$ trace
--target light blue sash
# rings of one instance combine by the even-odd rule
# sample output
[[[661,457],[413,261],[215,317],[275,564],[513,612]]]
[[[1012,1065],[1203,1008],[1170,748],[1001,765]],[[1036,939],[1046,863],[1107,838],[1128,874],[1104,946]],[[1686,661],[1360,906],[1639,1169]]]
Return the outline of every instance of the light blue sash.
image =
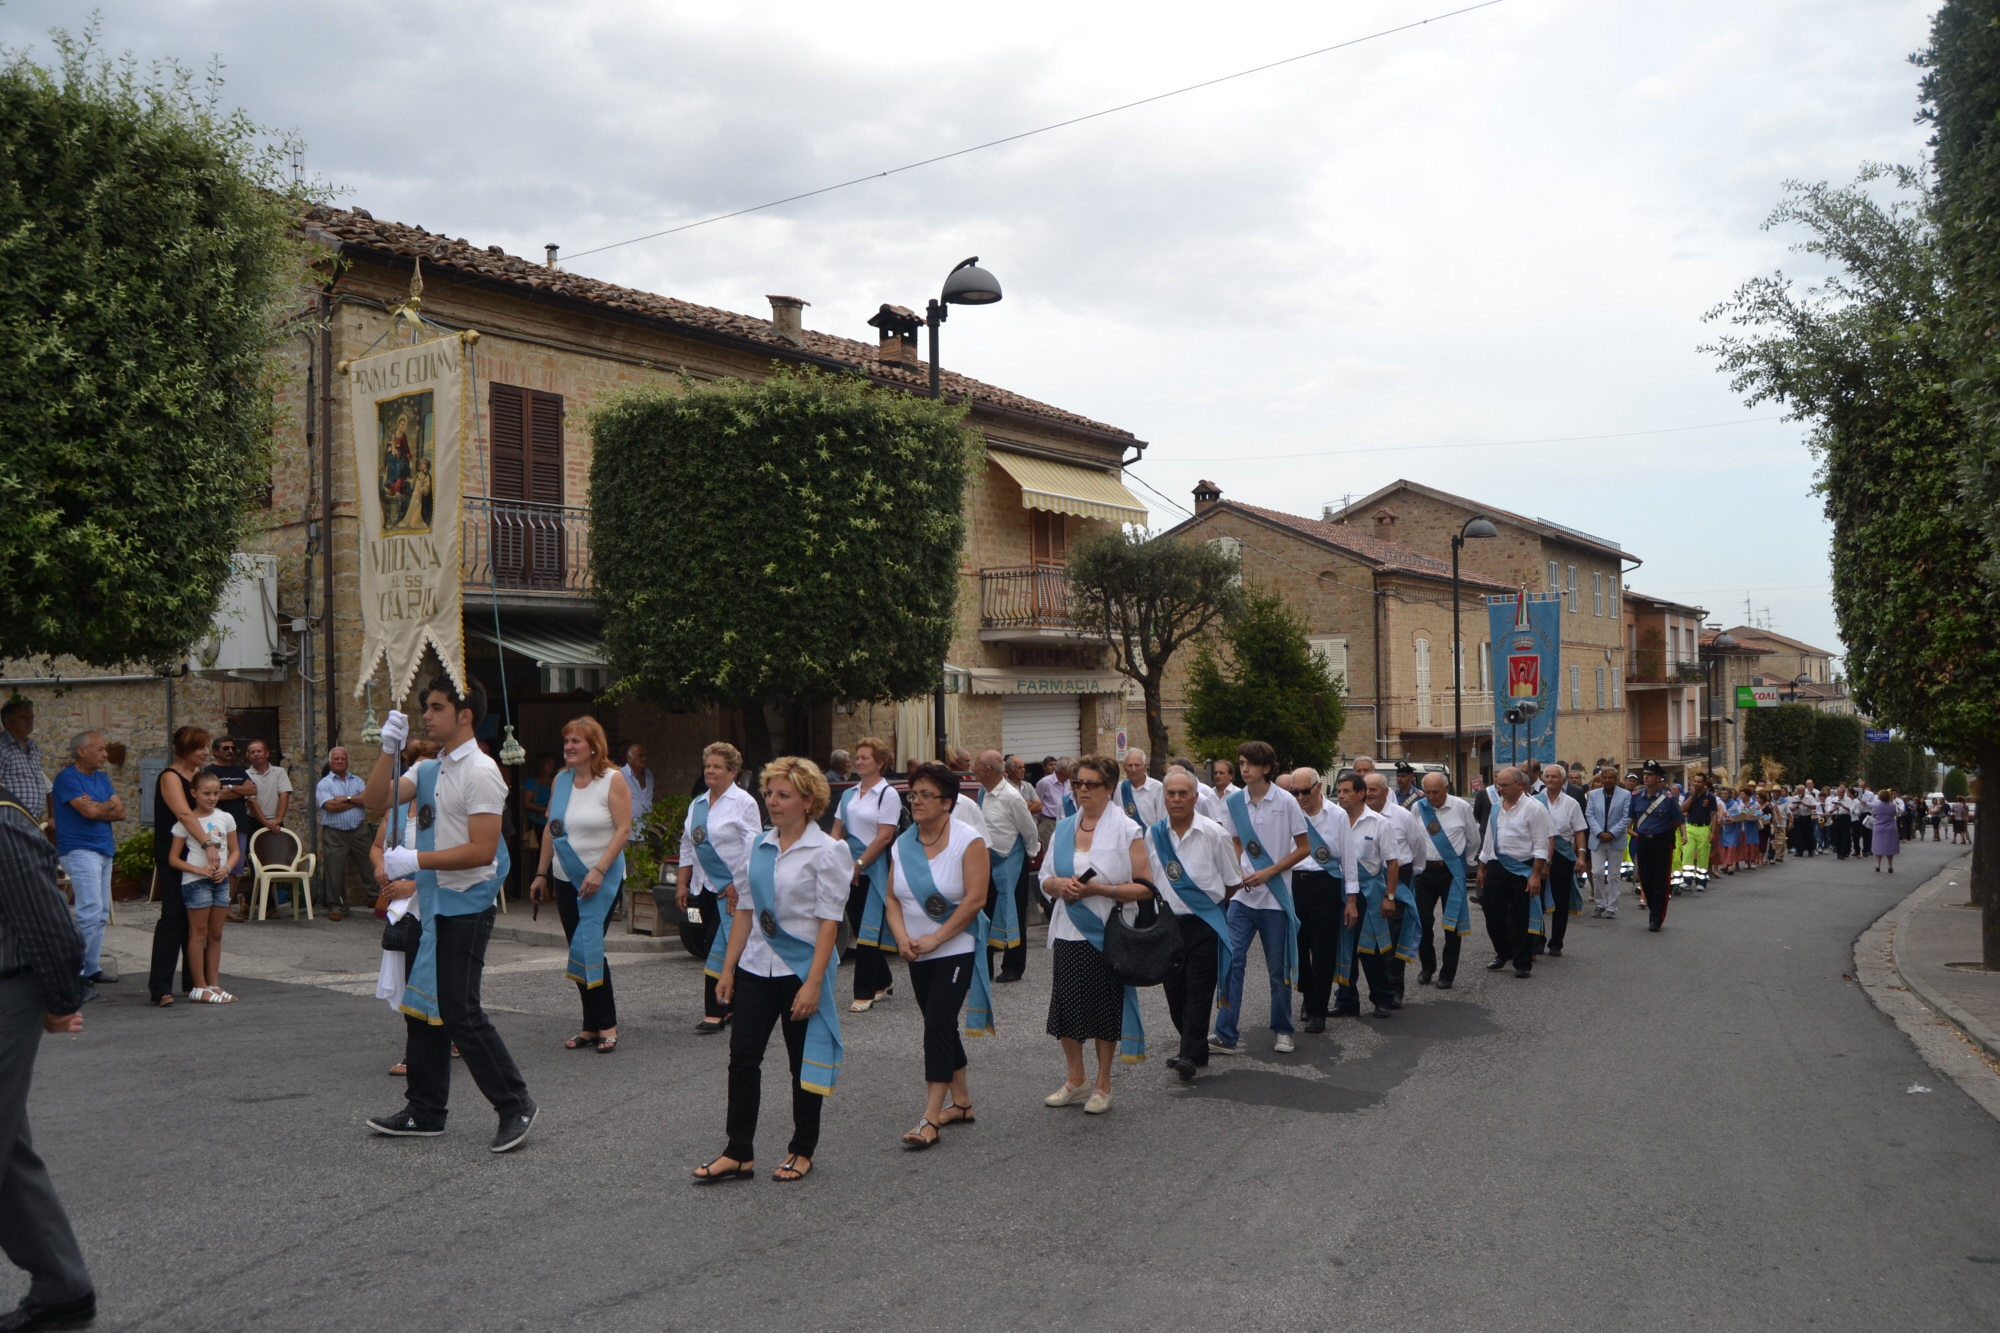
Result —
[[[605,984],[605,929],[610,909],[616,903],[625,870],[625,858],[622,850],[604,877],[597,894],[587,897],[580,892],[589,869],[573,848],[563,822],[573,788],[573,772],[566,767],[557,776],[548,809],[548,828],[553,834],[554,852],[577,895],[578,922],[571,940],[566,972],[567,978],[592,989]],[[594,780],[608,782],[608,773]]]
[[[511,859],[503,837],[498,848],[497,872],[494,878],[464,890],[441,887],[434,870],[420,869],[417,873],[419,913],[423,926],[418,955],[407,979],[401,1012],[437,1027],[443,1023],[437,999],[436,951],[438,935],[434,922],[438,916],[476,915],[491,908],[510,869]],[[436,851],[435,788],[440,761],[424,760],[415,771],[417,787],[417,851]]]
[[[1003,949],[1021,947],[1025,944],[1024,930],[1020,920],[1015,892],[1026,863],[1025,842],[1017,836],[1013,849],[1004,856],[988,848],[991,871],[988,912],[990,923],[988,946]]]
[[[943,897],[932,875],[917,826],[913,824],[897,838],[895,845],[910,893],[924,915],[935,926],[940,926],[959,905]],[[986,955],[990,934],[990,922],[987,912],[983,909],[976,914],[968,931],[974,940],[971,981],[967,1001],[965,1031],[968,1036],[993,1035],[997,1030],[993,1021],[991,981]],[[945,905],[944,917],[934,915],[930,906],[934,900]]]
[[[1489,816],[1489,838],[1493,838],[1498,861],[1507,871],[1526,880],[1533,874],[1532,863],[1524,863],[1503,852],[1498,852],[1497,831],[1494,826],[1502,806],[1496,801]],[[1530,895],[1529,934],[1538,936],[1545,935],[1545,919],[1542,899],[1546,890],[1546,885],[1543,892]]]
[[[1079,813],[1079,809],[1071,793],[1065,790],[1062,794],[1062,811],[1065,818],[1074,816]]]
[[[886,853],[863,871],[869,884],[856,944],[870,946],[893,953],[896,949],[894,938],[885,931],[884,916],[888,876],[888,866]],[[848,831],[847,812],[857,791],[858,786],[843,793],[837,813],[847,845],[858,866],[869,845]]]
[[[1146,1057],[1145,1035],[1135,988],[1128,986],[1124,988],[1120,1058],[1127,1062],[1143,1061]],[[1073,814],[1059,823],[1052,837],[1055,873],[1060,877],[1069,878],[1075,874],[1075,834],[1078,817]],[[1091,909],[1079,903],[1062,903],[1069,920],[1093,947],[1102,952],[1104,945],[1104,924]]]
[[[1336,962],[1335,986],[1346,987],[1354,984],[1357,953],[1362,952],[1374,953],[1384,952],[1379,943],[1387,937],[1386,923],[1380,913],[1380,904],[1386,893],[1386,866],[1370,872],[1361,868],[1357,859],[1357,871],[1361,880],[1360,896],[1363,900],[1361,918],[1351,930],[1344,925],[1344,901],[1342,906],[1343,924]],[[1365,934],[1375,946],[1362,951],[1359,945]]]
[[[1270,869],[1276,861],[1256,838],[1247,803],[1247,789],[1240,788],[1230,794],[1226,804],[1245,853],[1257,870]],[[1284,986],[1296,987],[1299,970],[1298,951],[1299,924],[1291,892],[1282,875],[1274,875],[1264,882],[1285,912],[1287,923]]]
[[[712,811],[711,793],[704,792],[694,803],[690,811],[696,855],[718,899],[717,912],[719,920],[704,967],[705,975],[719,980],[726,957],[733,921],[733,914],[728,905],[726,891],[733,883],[733,872],[713,846],[708,833],[708,821]]]
[[[1467,868],[1463,857],[1456,851],[1426,798],[1415,808],[1424,822],[1431,841],[1452,874],[1452,886],[1444,907],[1442,924],[1446,931],[1461,935],[1469,934],[1472,928],[1467,889]]]
[[[1151,827],[1150,836],[1155,863],[1192,913],[1214,931],[1218,941],[1216,977],[1228,978],[1233,959],[1225,914],[1222,907],[1201,890],[1185,872],[1185,868],[1177,856],[1169,819],[1164,817]],[[1229,1008],[1225,987],[1217,986],[1215,998],[1216,1007]]]
[[[1554,853],[1566,860],[1573,862],[1577,859],[1576,849],[1570,836],[1566,834],[1555,834],[1551,840]],[[1546,791],[1534,793],[1536,799],[1552,812],[1552,804],[1547,798]]]
[[[1136,802],[1136,794],[1130,779],[1122,779],[1119,784],[1118,793],[1119,804],[1129,818],[1137,822],[1142,822]]]
[[[830,959],[822,978],[818,1008],[809,1019],[798,1085],[807,1091],[828,1097],[833,1092],[842,1062],[843,1048],[834,988],[837,960]],[[775,872],[778,850],[775,836],[759,839],[752,852],[749,870],[749,890],[766,940],[803,985],[811,970],[816,947],[785,932],[776,913]]]

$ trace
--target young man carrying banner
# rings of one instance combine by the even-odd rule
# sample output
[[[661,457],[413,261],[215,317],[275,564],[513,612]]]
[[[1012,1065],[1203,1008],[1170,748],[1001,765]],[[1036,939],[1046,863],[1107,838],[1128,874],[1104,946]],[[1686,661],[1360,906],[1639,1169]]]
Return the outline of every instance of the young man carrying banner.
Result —
[[[497,764],[480,750],[474,731],[487,712],[484,688],[474,679],[461,691],[448,675],[439,675],[423,691],[423,715],[427,734],[440,746],[439,758],[423,761],[396,783],[393,775],[408,738],[409,722],[403,712],[391,710],[381,732],[382,753],[369,777],[363,800],[370,811],[385,815],[392,805],[415,801],[416,847],[395,846],[384,850],[384,872],[390,881],[414,881],[423,928],[422,942],[407,981],[402,1008],[409,1034],[407,1106],[367,1122],[377,1133],[394,1136],[437,1136],[445,1132],[453,1047],[500,1118],[490,1151],[504,1153],[521,1145],[539,1112],[509,1051],[479,1004],[485,952],[492,931],[497,893],[510,867],[500,830],[508,788]]]

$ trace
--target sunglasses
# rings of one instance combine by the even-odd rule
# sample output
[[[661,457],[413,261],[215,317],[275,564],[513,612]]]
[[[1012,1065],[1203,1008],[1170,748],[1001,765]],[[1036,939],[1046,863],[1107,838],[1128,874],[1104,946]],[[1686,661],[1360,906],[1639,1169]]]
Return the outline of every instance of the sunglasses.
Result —
[[[1078,790],[1090,790],[1106,788],[1109,784],[1099,780],[1089,779],[1073,779],[1071,783],[1072,788]]]

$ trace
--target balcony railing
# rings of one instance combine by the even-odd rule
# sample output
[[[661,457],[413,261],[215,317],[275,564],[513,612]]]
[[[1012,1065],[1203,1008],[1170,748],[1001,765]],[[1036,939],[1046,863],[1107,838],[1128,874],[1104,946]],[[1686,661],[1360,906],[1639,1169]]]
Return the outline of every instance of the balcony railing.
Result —
[[[461,569],[465,586],[511,590],[582,593],[590,589],[589,558],[589,513],[588,509],[467,496],[462,507]]]
[[[1069,627],[1069,592],[1066,569],[1059,566],[1031,566],[981,570],[981,626],[987,629],[1063,629]]]

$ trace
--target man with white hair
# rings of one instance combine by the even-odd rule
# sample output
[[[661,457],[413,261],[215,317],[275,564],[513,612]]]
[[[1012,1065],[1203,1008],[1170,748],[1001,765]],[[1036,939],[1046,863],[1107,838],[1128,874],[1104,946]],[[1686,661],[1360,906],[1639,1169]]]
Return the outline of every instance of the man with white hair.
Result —
[[[1324,1033],[1340,958],[1345,901],[1341,857],[1349,821],[1328,796],[1320,772],[1307,766],[1294,770],[1287,785],[1305,817],[1310,855],[1293,871],[1293,900],[1299,923],[1299,983],[1302,1030],[1309,1034]]]
[[[1432,849],[1422,825],[1410,811],[1393,800],[1388,780],[1382,773],[1372,771],[1366,775],[1366,806],[1385,817],[1395,835],[1394,849],[1389,853],[1398,865],[1398,882],[1391,886],[1392,893],[1384,897],[1380,907],[1389,947],[1371,951],[1362,946],[1363,968],[1370,982],[1371,1000],[1379,1011],[1385,1002],[1390,1011],[1403,1007],[1407,962],[1418,960],[1417,905],[1413,887],[1415,878],[1426,869]]]
[[[1147,852],[1165,883],[1160,896],[1175,917],[1183,948],[1183,963],[1163,984],[1171,1016],[1181,1037],[1180,1050],[1166,1062],[1183,1082],[1191,1082],[1209,1062],[1209,1028],[1218,977],[1229,969],[1228,930],[1223,906],[1242,880],[1233,840],[1221,825],[1196,811],[1200,785],[1192,773],[1178,768],[1171,770],[1163,784],[1166,815],[1148,828]]]
[[[1422,796],[1410,812],[1418,819],[1434,854],[1414,879],[1419,918],[1419,985],[1435,984],[1439,990],[1453,987],[1464,934],[1470,934],[1471,922],[1468,895],[1468,866],[1479,850],[1479,830],[1470,803],[1449,793],[1447,777],[1440,771],[1426,772],[1421,783]],[[1432,933],[1442,907],[1443,949],[1441,961],[1434,947]]]
[[[1198,810],[1228,828],[1229,820],[1226,803],[1231,794],[1240,789],[1235,781],[1235,771],[1231,761],[1224,759],[1218,759],[1211,762],[1212,786],[1203,785],[1198,797]]]
[[[1500,796],[1490,809],[1478,877],[1482,907],[1495,955],[1487,970],[1496,972],[1512,964],[1518,979],[1532,976],[1532,905],[1539,896],[1547,873],[1552,826],[1547,806],[1527,796],[1527,782],[1521,769],[1509,764],[1496,771],[1494,785]]]
[[[1544,892],[1546,954],[1550,957],[1562,957],[1568,917],[1573,913],[1581,914],[1575,879],[1580,838],[1588,835],[1588,822],[1576,800],[1566,790],[1568,772],[1560,763],[1548,763],[1543,770],[1543,788],[1536,799],[1546,805],[1551,815],[1551,854]]]
[[[1148,753],[1137,747],[1129,747],[1122,763],[1125,777],[1119,784],[1117,798],[1120,808],[1143,828],[1149,828],[1166,815],[1163,782],[1148,775]]]
[[[988,964],[990,970],[994,954],[1001,955],[997,981],[1016,982],[1024,976],[1026,956],[1025,937],[1029,904],[1034,893],[1032,878],[1025,873],[1026,863],[1036,855],[1040,846],[1037,825],[1018,789],[1006,778],[1004,758],[998,751],[986,750],[973,763],[983,838],[988,851],[991,874],[987,908],[990,921]]]

